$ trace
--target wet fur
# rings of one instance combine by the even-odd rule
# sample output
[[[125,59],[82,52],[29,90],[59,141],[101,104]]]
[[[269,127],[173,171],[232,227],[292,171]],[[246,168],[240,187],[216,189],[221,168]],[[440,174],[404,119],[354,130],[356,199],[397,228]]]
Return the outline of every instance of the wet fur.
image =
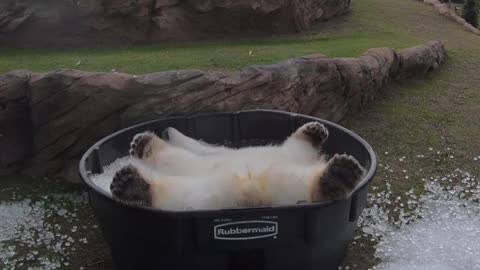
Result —
[[[328,132],[324,125],[317,122],[311,122],[301,127],[279,146],[251,147],[236,149],[210,145],[190,138],[172,128],[166,129],[162,135],[163,139],[151,132],[137,134],[132,141],[130,155],[136,160],[136,165],[130,165],[117,172],[111,184],[111,190],[114,198],[127,203],[150,206],[166,210],[210,209],[269,206],[295,204],[300,201],[338,200],[348,197],[364,174],[364,170],[353,157],[345,155],[336,155],[327,161],[324,155],[320,155],[321,146],[328,136]]]

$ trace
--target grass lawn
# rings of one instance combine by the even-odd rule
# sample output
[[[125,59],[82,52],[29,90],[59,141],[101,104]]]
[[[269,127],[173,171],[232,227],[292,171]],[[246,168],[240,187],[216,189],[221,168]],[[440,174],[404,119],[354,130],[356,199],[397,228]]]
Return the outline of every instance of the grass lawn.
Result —
[[[236,69],[255,64],[263,64],[276,62],[297,56],[320,53],[332,56],[357,56],[369,48],[382,46],[400,48],[407,47],[416,43],[406,35],[400,36],[390,32],[376,33],[361,32],[344,35],[330,35],[323,37],[319,35],[306,35],[290,37],[280,37],[262,40],[219,41],[183,42],[179,44],[150,45],[114,48],[83,49],[71,50],[56,50],[4,49],[0,51],[0,73],[14,69],[29,69],[35,71],[48,71],[67,68],[94,71],[108,72],[114,69],[120,72],[139,74],[160,71],[184,69]]]
[[[472,158],[480,155],[480,71],[480,37],[464,31],[462,27],[435,12],[432,7],[415,0],[352,0],[353,11],[350,15],[317,25],[310,33],[261,40],[217,41],[88,50],[0,50],[0,72],[15,69],[30,69],[36,71],[49,71],[61,68],[73,68],[92,71],[120,71],[138,74],[173,69],[237,69],[248,65],[270,63],[301,55],[319,53],[331,56],[356,56],[369,48],[386,46],[400,48],[421,44],[433,39],[445,40],[449,51],[447,63],[437,71],[423,78],[389,85],[367,109],[352,114],[341,123],[358,133],[371,143],[378,154],[380,166],[374,185],[380,190],[384,189],[386,178],[390,179],[394,196],[399,195],[413,188],[420,192],[423,185],[421,179],[431,175],[443,175],[457,168],[467,171],[478,177],[480,173],[480,162]],[[366,270],[376,264],[372,241],[358,241],[357,245],[352,245],[346,264],[352,269]],[[71,258],[72,270],[85,265],[85,253],[91,248],[90,269],[103,269],[104,261],[108,262],[108,256],[97,255],[109,252],[98,252],[98,240],[95,245],[82,248],[81,256]],[[418,159],[417,155],[424,155],[429,158]],[[393,172],[385,170],[387,164]],[[251,49],[254,56],[248,56]],[[80,65],[74,66],[80,60]]]

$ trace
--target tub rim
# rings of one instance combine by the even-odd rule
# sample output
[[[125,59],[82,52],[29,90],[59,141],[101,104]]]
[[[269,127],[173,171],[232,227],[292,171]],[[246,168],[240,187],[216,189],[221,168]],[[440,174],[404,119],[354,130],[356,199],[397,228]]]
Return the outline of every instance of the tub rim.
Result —
[[[180,116],[166,116],[153,120],[144,122],[121,129],[103,138],[95,143],[85,152],[80,160],[78,167],[80,176],[83,184],[87,185],[89,191],[93,191],[102,197],[120,206],[137,210],[141,210],[166,215],[174,215],[179,217],[183,217],[198,214],[202,215],[238,212],[250,212],[256,210],[264,210],[277,211],[297,209],[305,209],[326,207],[340,202],[352,199],[361,190],[365,188],[372,182],[377,170],[377,158],[375,152],[368,142],[360,136],[352,131],[330,121],[315,117],[302,114],[277,110],[261,109],[254,109],[252,110],[245,110],[191,114],[187,114]],[[93,182],[89,176],[89,171],[87,171],[85,166],[87,158],[91,155],[93,151],[100,149],[103,144],[113,139],[124,132],[154,123],[171,119],[188,118],[194,118],[200,116],[205,116],[223,114],[239,114],[242,113],[270,113],[292,117],[299,117],[328,124],[347,134],[359,142],[367,151],[370,157],[370,167],[359,184],[346,200],[332,200],[319,202],[277,206],[270,206],[250,208],[208,209],[210,210],[191,210],[175,211],[158,209],[151,207],[125,204],[117,201],[109,194]]]

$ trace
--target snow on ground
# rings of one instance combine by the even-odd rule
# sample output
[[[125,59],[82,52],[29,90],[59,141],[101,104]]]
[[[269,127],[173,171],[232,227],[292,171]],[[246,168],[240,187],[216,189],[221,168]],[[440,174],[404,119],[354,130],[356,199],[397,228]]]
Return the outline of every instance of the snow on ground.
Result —
[[[27,198],[8,201],[0,201],[0,269],[10,270],[17,269],[39,270],[58,269],[68,269],[70,256],[74,254],[79,245],[85,245],[88,241],[83,232],[92,229],[81,222],[82,217],[78,209],[88,207],[86,193],[78,194],[64,193],[66,194],[50,194],[34,199]]]
[[[422,179],[424,186],[424,190],[409,190],[402,196],[393,196],[391,181],[398,181],[402,179],[389,180],[385,177],[384,189],[372,188],[369,198],[369,205],[363,213],[359,221],[361,234],[355,237],[355,243],[361,239],[377,242],[375,256],[382,262],[373,269],[378,270],[480,270],[480,183],[479,179],[462,170],[458,169],[448,175],[440,176],[434,176]],[[392,170],[387,166],[382,166],[387,172]]]

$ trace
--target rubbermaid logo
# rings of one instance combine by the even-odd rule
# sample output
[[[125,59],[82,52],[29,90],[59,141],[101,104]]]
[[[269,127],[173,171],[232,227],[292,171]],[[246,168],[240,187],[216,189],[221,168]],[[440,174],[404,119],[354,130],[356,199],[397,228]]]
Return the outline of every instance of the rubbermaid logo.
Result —
[[[214,226],[214,238],[221,240],[246,240],[264,238],[271,237],[275,237],[278,233],[278,223],[271,221],[242,221],[240,222],[234,222],[222,224]]]

